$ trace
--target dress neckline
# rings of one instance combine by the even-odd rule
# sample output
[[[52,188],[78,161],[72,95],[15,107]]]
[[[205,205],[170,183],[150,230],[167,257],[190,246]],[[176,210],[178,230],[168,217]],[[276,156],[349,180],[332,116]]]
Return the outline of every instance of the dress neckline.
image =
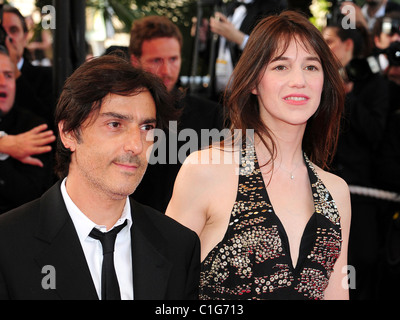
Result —
[[[294,267],[290,249],[290,245],[288,236],[285,227],[276,213],[268,194],[266,185],[259,164],[254,144],[251,144],[254,160],[254,170],[256,175],[259,175],[260,179],[259,181],[263,184],[263,188],[261,188],[261,193],[266,201],[271,205],[269,211],[273,218],[275,224],[277,225],[279,234],[282,241],[282,244],[287,256],[289,266],[294,273],[298,273],[299,272],[304,261],[314,245],[315,241],[315,236],[317,225],[316,221],[317,217],[316,212],[316,198],[314,195],[313,197],[314,210],[306,224],[301,237],[296,265]],[[317,174],[311,167],[307,155],[303,151],[303,158],[306,165],[311,189],[313,195],[317,194],[317,191],[315,187],[315,182],[320,179]],[[314,239],[311,242],[310,239]]]
[[[293,299],[323,299],[325,290],[335,263],[340,254],[341,246],[341,240],[340,218],[335,202],[319,177],[313,164],[303,153],[308,172],[314,203],[314,211],[303,231],[297,262],[292,262],[289,249],[289,244],[285,230],[274,212],[264,185],[264,181],[252,146],[246,142],[242,146],[240,163],[237,195],[231,211],[229,223],[223,239],[209,252],[201,264],[200,281],[200,298],[205,299],[221,298],[246,299]]]

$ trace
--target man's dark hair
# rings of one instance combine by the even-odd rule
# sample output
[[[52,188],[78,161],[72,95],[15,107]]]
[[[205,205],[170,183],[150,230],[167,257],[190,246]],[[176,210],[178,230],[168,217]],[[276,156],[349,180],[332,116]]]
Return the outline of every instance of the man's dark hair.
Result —
[[[81,125],[95,112],[99,112],[104,98],[109,94],[114,94],[124,96],[129,96],[138,94],[146,90],[150,92],[154,100],[156,107],[156,113],[157,127],[161,128],[166,127],[170,118],[174,116],[175,111],[172,99],[161,80],[157,77],[141,69],[135,68],[127,61],[115,55],[108,55],[89,60],[79,67],[67,80],[64,86],[57,105],[55,113],[56,128],[60,121],[64,121],[63,132],[73,132],[78,140],[79,138]],[[67,177],[71,158],[71,151],[64,146],[58,134],[57,142],[56,163],[55,171],[60,178]]]
[[[138,20],[134,21],[131,28],[130,37],[129,53],[134,55],[137,57],[141,57],[142,53],[142,46],[143,42],[158,38],[175,38],[179,42],[181,49],[183,44],[183,37],[178,27],[171,21],[167,18],[163,16],[147,16]]]
[[[28,32],[28,30],[25,18],[18,9],[9,5],[4,5],[3,9],[3,13],[10,13],[14,14],[18,17],[21,22],[24,34]]]

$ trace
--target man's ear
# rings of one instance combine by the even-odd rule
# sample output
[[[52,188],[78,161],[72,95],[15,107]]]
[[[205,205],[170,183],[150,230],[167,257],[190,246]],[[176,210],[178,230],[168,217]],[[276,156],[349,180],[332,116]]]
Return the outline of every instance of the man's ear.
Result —
[[[140,61],[139,58],[132,54],[130,56],[130,61],[132,65],[132,66],[136,67],[140,67],[141,63],[140,65]]]
[[[346,50],[352,52],[353,52],[354,46],[354,41],[350,38],[344,41]]]
[[[67,131],[67,133],[64,129],[64,121],[60,121],[58,124],[59,134],[61,140],[65,148],[71,150],[69,151],[74,152],[76,148],[77,139],[76,138],[74,133],[70,131]]]
[[[374,45],[379,49],[384,49],[383,46],[382,39],[381,41],[381,36],[379,35],[380,36],[375,36],[373,37]]]

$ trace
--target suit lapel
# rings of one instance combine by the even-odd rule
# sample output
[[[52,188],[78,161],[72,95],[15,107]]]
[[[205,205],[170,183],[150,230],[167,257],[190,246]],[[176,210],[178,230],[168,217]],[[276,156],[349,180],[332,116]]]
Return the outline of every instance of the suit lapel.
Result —
[[[35,258],[40,268],[48,265],[54,267],[56,277],[55,281],[56,287],[53,291],[56,297],[68,300],[94,299],[98,298],[80,242],[72,221],[65,206],[60,189],[61,182],[58,182],[41,197],[40,216],[36,237],[42,242],[44,250]],[[139,300],[150,299],[165,299],[171,265],[166,256],[167,250],[165,246],[167,242],[154,227],[154,222],[146,215],[151,214],[140,204],[131,200],[132,215],[133,223],[131,230],[134,292],[134,298]]]
[[[171,265],[165,255],[166,250],[165,245],[166,241],[157,231],[154,227],[152,221],[147,217],[147,213],[143,206],[131,200],[132,215],[133,223],[131,231],[132,235],[132,250],[133,268],[134,300],[147,300],[151,299],[158,300],[166,299],[166,292]]]
[[[63,200],[60,189],[60,181],[41,198],[41,205],[40,220],[36,237],[47,244],[47,246],[36,259],[41,269],[46,265],[53,266],[55,271],[55,281],[56,287],[54,290],[61,299],[98,299],[97,295],[83,251],[77,234],[72,221],[68,213]]]

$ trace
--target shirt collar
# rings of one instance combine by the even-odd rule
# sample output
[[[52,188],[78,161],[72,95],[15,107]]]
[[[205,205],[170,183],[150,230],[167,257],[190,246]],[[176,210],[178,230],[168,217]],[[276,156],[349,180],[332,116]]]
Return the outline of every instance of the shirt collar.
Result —
[[[382,4],[378,10],[373,17],[370,17],[368,14],[368,6],[366,3],[362,8],[361,10],[365,17],[372,18],[379,18],[384,16],[385,14],[386,8],[386,4]]]
[[[24,63],[24,58],[22,57],[17,64],[18,71],[19,69],[20,71]]]
[[[73,222],[79,238],[81,242],[85,240],[89,235],[92,229],[95,227],[102,231],[107,231],[105,226],[98,225],[88,218],[74,203],[68,194],[66,188],[66,179],[65,177],[61,184],[61,192],[68,212]],[[132,223],[130,203],[129,199],[127,197],[123,211],[120,217],[113,227],[115,227],[121,224],[127,219],[127,224],[128,230],[130,230]]]

